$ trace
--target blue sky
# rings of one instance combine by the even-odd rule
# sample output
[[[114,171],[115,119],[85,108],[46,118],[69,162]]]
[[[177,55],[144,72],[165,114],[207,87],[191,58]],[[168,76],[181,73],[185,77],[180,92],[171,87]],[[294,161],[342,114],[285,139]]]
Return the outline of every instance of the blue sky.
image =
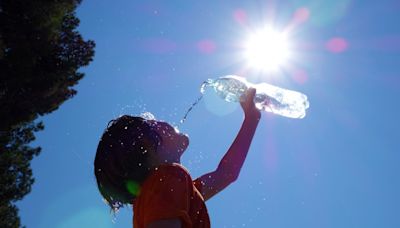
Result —
[[[50,115],[41,118],[46,127],[32,144],[42,146],[42,154],[33,160],[32,165],[36,181],[30,194],[18,203],[23,224],[32,227],[132,227],[132,211],[128,208],[122,209],[114,220],[98,192],[93,171],[93,162],[98,141],[109,120],[123,114],[137,115],[147,111],[152,112],[156,118],[177,124],[191,104],[199,95],[199,87],[204,80],[230,74],[239,74],[254,82],[265,82],[305,93],[311,103],[305,119],[291,119],[267,113],[263,114],[247,159],[237,182],[207,202],[212,227],[319,227],[378,227],[393,228],[400,227],[400,177],[399,105],[400,89],[400,3],[396,0],[368,1],[353,0],[321,1],[313,0],[249,1],[128,1],[84,0],[78,10],[78,17],[82,20],[79,29],[85,38],[96,40],[96,56],[89,67],[81,70],[87,74],[77,87],[78,94]],[[194,178],[215,168],[235,137],[243,118],[239,105],[223,102],[210,91],[189,115],[187,121],[178,128],[190,136],[190,144],[182,160]],[[293,59],[280,71],[273,73],[261,73],[246,66],[241,45],[248,34],[260,27],[272,23],[279,29],[291,28],[291,38],[295,52]]]

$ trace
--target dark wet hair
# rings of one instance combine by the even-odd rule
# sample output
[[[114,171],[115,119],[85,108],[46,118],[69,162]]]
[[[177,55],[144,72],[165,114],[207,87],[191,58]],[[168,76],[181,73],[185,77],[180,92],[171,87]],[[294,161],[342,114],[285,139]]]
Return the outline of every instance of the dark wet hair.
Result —
[[[94,163],[94,172],[96,177],[98,188],[101,194],[110,207],[115,211],[125,204],[132,204],[134,200],[139,193],[141,185],[148,175],[150,171],[149,156],[148,152],[157,150],[157,146],[161,144],[161,138],[156,132],[153,127],[153,123],[150,121],[141,117],[125,115],[110,121],[99,142]]]

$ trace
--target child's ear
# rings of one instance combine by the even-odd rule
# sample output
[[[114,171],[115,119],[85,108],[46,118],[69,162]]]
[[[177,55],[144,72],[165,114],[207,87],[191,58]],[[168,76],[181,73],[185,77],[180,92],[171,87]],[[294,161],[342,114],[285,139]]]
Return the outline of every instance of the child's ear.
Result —
[[[157,146],[157,142],[149,137],[145,137],[141,139],[143,146],[144,147],[148,149],[153,149],[155,150]]]

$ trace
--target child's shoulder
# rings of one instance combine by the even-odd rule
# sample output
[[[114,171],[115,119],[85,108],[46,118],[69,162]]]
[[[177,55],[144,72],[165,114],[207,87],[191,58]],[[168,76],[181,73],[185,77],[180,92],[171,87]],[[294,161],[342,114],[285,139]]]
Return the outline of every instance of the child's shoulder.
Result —
[[[185,167],[180,164],[176,163],[172,163],[174,164],[165,164],[161,165],[154,171],[153,175],[159,177],[171,178],[175,178],[184,179],[192,181],[192,179],[188,171]]]

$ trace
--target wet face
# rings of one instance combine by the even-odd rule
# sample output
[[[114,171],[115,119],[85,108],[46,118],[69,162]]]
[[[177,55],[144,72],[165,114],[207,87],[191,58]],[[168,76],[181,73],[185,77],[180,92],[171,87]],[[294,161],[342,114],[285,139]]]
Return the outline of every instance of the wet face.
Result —
[[[154,128],[159,136],[161,137],[161,145],[158,146],[156,155],[158,159],[161,163],[180,163],[180,158],[188,146],[189,142],[188,136],[179,132],[178,129],[173,127],[169,124],[164,122],[154,121]]]

